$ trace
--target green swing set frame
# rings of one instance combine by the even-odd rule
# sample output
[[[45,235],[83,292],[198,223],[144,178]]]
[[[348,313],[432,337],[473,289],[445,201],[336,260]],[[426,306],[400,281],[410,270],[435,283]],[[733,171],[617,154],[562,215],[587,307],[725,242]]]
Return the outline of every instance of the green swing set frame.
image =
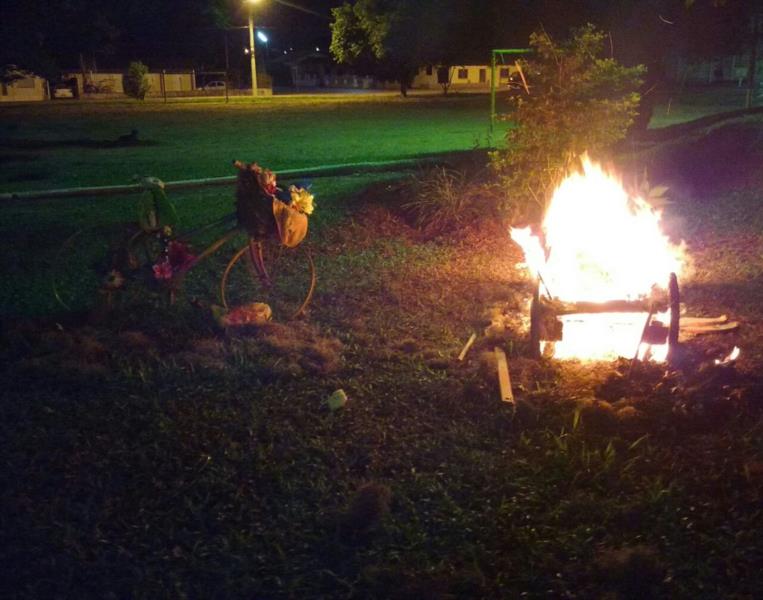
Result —
[[[531,53],[531,49],[526,48],[522,49],[493,49],[491,52],[491,67],[490,106],[490,133],[492,134],[496,117],[496,75],[497,57],[500,57],[502,66],[506,64],[503,56],[510,55],[519,55]]]

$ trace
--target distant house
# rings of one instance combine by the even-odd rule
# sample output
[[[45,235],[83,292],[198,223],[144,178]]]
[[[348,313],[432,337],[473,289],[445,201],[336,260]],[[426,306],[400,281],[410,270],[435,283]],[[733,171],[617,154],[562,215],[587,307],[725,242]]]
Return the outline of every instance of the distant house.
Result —
[[[441,87],[443,81],[447,81],[451,90],[466,89],[488,89],[491,84],[491,69],[489,65],[461,65],[446,67],[440,67],[429,65],[420,68],[413,80],[411,87],[421,89],[435,89]],[[508,85],[512,76],[516,71],[516,67],[512,65],[501,65],[496,67],[496,86]]]
[[[11,83],[4,83],[0,84],[0,102],[16,102],[37,101],[46,100],[48,93],[45,79],[34,75],[27,75],[29,76],[14,81]]]

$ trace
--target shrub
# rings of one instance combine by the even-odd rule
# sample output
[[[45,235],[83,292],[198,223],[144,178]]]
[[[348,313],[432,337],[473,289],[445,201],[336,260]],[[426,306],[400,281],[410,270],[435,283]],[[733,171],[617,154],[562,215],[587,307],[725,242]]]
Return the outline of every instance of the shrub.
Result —
[[[127,74],[124,79],[124,87],[125,93],[129,96],[143,101],[150,88],[150,83],[147,76],[148,72],[148,67],[139,61],[132,61],[129,66]]]
[[[506,194],[502,207],[531,221],[541,219],[554,190],[582,153],[598,154],[624,137],[635,116],[639,101],[638,88],[645,70],[643,66],[626,67],[611,58],[602,58],[605,34],[589,24],[574,31],[570,39],[558,44],[544,31],[533,33],[530,38],[530,44],[534,51],[533,58],[522,62],[531,90],[511,98],[512,107],[507,117],[515,124],[506,133],[506,147],[491,154],[491,161]]]

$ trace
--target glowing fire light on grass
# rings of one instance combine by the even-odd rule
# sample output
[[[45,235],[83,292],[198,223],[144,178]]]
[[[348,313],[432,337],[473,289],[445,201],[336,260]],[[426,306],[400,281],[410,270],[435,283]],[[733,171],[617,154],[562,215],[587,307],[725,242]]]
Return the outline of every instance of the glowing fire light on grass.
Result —
[[[543,277],[542,290],[565,302],[606,302],[614,300],[634,300],[647,298],[654,287],[665,288],[671,271],[680,276],[683,260],[683,248],[671,243],[660,227],[661,214],[640,197],[629,196],[619,181],[605,172],[601,167],[584,158],[582,171],[568,176],[555,192],[543,223],[546,251],[540,239],[532,234],[529,228],[511,230],[511,238],[522,247],[527,265],[534,274]],[[564,324],[563,339],[555,343],[554,356],[558,358],[609,359],[619,356],[632,356],[636,349],[647,317],[646,313],[568,314],[561,318]],[[668,346],[652,347],[652,359],[663,360]]]

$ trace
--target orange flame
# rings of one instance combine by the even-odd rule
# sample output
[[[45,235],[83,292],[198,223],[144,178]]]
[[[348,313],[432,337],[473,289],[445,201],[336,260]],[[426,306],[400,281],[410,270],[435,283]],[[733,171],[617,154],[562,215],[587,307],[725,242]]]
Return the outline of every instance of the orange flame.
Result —
[[[613,300],[631,300],[648,297],[653,287],[665,288],[671,272],[680,275],[684,262],[683,245],[673,245],[660,228],[661,214],[640,197],[629,195],[618,180],[584,157],[582,163],[582,172],[572,174],[564,180],[554,194],[543,223],[547,255],[538,237],[532,235],[529,228],[511,230],[511,238],[522,247],[527,265],[534,275],[541,275],[549,293],[563,301],[607,302]],[[571,316],[564,318],[564,341],[556,343],[555,353],[556,357],[597,359],[628,355],[623,349],[629,347],[631,356],[637,347],[647,314],[633,313]]]

